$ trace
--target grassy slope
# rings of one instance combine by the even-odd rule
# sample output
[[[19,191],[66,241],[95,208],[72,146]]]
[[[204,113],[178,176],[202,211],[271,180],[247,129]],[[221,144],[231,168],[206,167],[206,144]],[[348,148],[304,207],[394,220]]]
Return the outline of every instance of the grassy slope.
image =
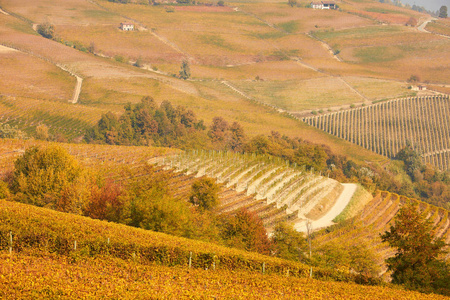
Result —
[[[279,298],[289,298],[334,297],[352,299],[383,298],[410,299],[445,299],[439,296],[422,294],[383,287],[368,287],[347,283],[327,282],[303,278],[293,278],[307,276],[308,270],[306,266],[253,253],[245,252],[129,227],[57,212],[1,200],[0,205],[0,245],[3,250],[8,249],[7,235],[11,229],[13,233],[13,253],[10,257],[5,250],[0,253],[0,296],[7,297],[34,299],[45,297],[56,297],[66,299],[93,297],[116,298],[119,294],[122,299],[174,298],[204,298],[213,296],[218,297],[261,298],[261,296]],[[193,252],[193,269],[187,269],[189,251]],[[266,262],[266,275],[259,274],[262,261]],[[212,269],[211,262],[216,260],[216,267]],[[77,249],[72,248],[76,239]],[[289,275],[295,277],[286,277],[289,268]],[[178,265],[171,268],[167,265]],[[110,238],[110,244],[105,241]],[[210,270],[203,270],[206,266]]]

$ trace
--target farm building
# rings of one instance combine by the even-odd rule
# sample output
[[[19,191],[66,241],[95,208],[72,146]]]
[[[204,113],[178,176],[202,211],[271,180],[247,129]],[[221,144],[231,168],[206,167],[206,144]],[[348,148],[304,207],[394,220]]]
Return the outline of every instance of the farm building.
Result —
[[[120,24],[120,29],[124,31],[133,31],[134,29],[134,25],[135,24],[131,23],[124,22]]]
[[[336,5],[334,1],[318,1],[316,2],[311,2],[311,7],[314,9],[336,9]]]
[[[412,90],[415,91],[422,91],[427,90],[427,87],[423,85],[420,85],[416,86],[412,86]]]

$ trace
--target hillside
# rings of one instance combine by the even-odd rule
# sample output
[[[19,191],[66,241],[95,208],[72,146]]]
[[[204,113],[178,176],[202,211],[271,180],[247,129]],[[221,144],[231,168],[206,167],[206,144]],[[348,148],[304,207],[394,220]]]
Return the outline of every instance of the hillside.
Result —
[[[344,192],[345,186],[334,180],[306,170],[304,166],[291,165],[288,161],[259,155],[241,155],[232,153],[202,152],[193,151],[173,157],[162,157],[150,160],[167,168],[186,173],[190,178],[205,176],[215,178],[229,189],[234,190],[238,193],[230,193],[226,196],[220,196],[219,213],[231,212],[244,208],[257,214],[263,221],[265,227],[270,233],[276,224],[285,221],[293,224],[297,230],[304,231],[305,223],[311,220],[315,229],[330,225],[332,219],[344,209],[355,191]],[[337,211],[334,216],[326,218],[326,214],[334,207]],[[341,194],[344,198],[340,199]]]
[[[37,299],[43,297],[58,297],[62,299],[92,297],[113,297],[119,294],[125,299],[188,297],[204,298],[213,296],[217,298],[239,297],[248,298],[272,297],[279,298],[308,298],[316,296],[353,299],[380,298],[413,299],[440,299],[445,297],[404,291],[387,287],[373,287],[303,278],[309,274],[306,266],[248,252],[239,251],[218,246],[128,227],[6,201],[0,201],[0,242],[1,252],[0,282],[2,298],[20,298]],[[10,232],[12,232],[12,254],[8,254]],[[316,270],[314,276],[333,276]]]
[[[450,120],[449,115],[450,104],[448,96],[434,96],[430,97],[407,98],[392,100],[371,105],[338,112],[330,113],[314,117],[307,117],[302,119],[307,123],[329,133],[391,158],[395,157],[400,150],[406,146],[407,142],[412,143],[414,148],[419,150],[424,163],[429,163],[441,170],[446,170],[450,168],[449,161],[450,140],[447,134]]]
[[[393,218],[401,207],[409,202],[418,204],[420,211],[426,213],[427,217],[431,220],[434,227],[434,232],[437,237],[444,237],[447,244],[450,242],[450,228],[449,211],[435,206],[402,196],[386,192],[378,192],[376,196],[369,202],[364,207],[357,216],[341,223],[320,231],[316,233],[313,240],[316,247],[329,243],[344,245],[348,247],[351,245],[364,242],[370,244],[370,246],[378,255],[378,263],[382,268],[383,274],[386,270],[384,259],[393,256],[395,252],[387,245],[382,243],[380,235],[389,229],[393,222]]]
[[[405,69],[414,65],[414,73],[424,81],[441,85],[446,83],[447,73],[439,68],[448,57],[445,48],[449,40],[433,34],[420,32],[415,28],[399,26],[407,18],[413,17],[420,22],[428,16],[413,11],[373,1],[339,3],[341,11],[322,11],[309,9],[304,1],[292,8],[283,3],[235,2],[222,7],[208,7],[202,6],[174,7],[174,12],[167,12],[163,6],[143,5],[133,1],[127,4],[113,3],[105,0],[87,1],[61,1],[57,6],[45,1],[31,4],[26,1],[2,0],[0,5],[5,13],[0,15],[2,43],[23,52],[3,51],[2,58],[10,69],[3,94],[2,120],[35,135],[38,124],[45,124],[54,136],[59,134],[70,140],[77,140],[84,132],[85,128],[93,124],[107,111],[122,112],[125,102],[137,103],[143,96],[150,95],[158,102],[168,99],[174,103],[189,106],[208,123],[217,113],[230,120],[240,121],[250,134],[268,133],[272,130],[329,145],[338,153],[350,156],[359,161],[369,160],[384,163],[386,159],[324,134],[273,110],[300,112],[335,109],[355,103],[413,95],[404,81],[411,75]],[[38,25],[48,21],[55,26],[56,42],[42,38],[33,31]],[[71,98],[76,79],[73,75],[82,78],[81,93],[75,109],[66,101]],[[191,62],[191,80],[176,79],[183,58]],[[124,21],[132,22],[138,30],[123,33],[117,27]],[[374,51],[387,54],[373,62],[364,60]],[[45,65],[39,74],[23,65]],[[137,60],[141,60],[140,69],[129,65]],[[420,49],[414,45],[417,39],[422,40]],[[375,47],[384,40],[383,51]],[[384,20],[394,14],[404,17]],[[235,104],[240,110],[230,109],[229,103]],[[431,54],[437,52],[441,58],[437,59]],[[183,28],[179,29],[178,20],[182,20]],[[23,90],[22,84],[33,88]],[[332,55],[337,49],[343,54]],[[50,91],[47,83],[52,82]]]

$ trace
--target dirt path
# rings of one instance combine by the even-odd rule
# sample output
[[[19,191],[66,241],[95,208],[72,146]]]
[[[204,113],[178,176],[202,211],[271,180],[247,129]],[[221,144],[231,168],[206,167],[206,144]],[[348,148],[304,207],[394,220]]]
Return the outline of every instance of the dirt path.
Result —
[[[10,14],[6,12],[0,8],[0,13],[1,13],[5,15],[9,15]]]
[[[427,33],[432,33],[428,31],[425,28],[427,24],[434,20],[436,20],[436,18],[431,17],[429,18],[416,28],[419,30],[419,31]]]
[[[341,194],[338,198],[334,206],[321,218],[315,221],[311,221],[312,229],[315,230],[320,228],[329,226],[334,224],[332,220],[336,217],[343,211],[350,201],[354,194],[357,188],[357,184],[343,184],[344,188]],[[302,232],[307,232],[306,225],[306,220],[305,222],[299,223],[295,226],[295,230]]]
[[[54,65],[64,71],[75,77],[77,81],[72,99],[68,101],[74,104],[78,102],[80,93],[81,91],[82,83],[83,79],[79,76],[71,71],[66,67],[57,63],[54,62],[47,58],[41,56],[29,51],[25,51],[18,48],[15,48],[11,46],[1,45],[0,46],[0,52],[17,51],[21,52],[28,55],[41,59],[49,63]]]

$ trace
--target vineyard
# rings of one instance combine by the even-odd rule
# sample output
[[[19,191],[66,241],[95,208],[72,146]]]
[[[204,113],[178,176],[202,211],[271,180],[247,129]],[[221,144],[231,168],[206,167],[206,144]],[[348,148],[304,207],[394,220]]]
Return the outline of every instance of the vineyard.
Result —
[[[325,243],[332,242],[348,246],[356,243],[367,242],[379,256],[378,262],[385,272],[384,259],[394,255],[395,251],[386,244],[382,243],[379,234],[387,231],[392,224],[392,220],[402,205],[412,202],[417,203],[421,212],[425,212],[427,216],[432,222],[434,226],[434,231],[437,237],[445,237],[446,243],[450,243],[450,226],[449,211],[417,200],[411,199],[388,192],[378,192],[376,196],[364,207],[356,217],[343,223],[319,232],[315,236],[313,240],[315,245],[321,245]]]
[[[83,135],[86,130],[96,124],[101,115],[107,112],[107,109],[96,108],[71,104],[58,101],[32,99],[28,98],[20,97],[0,96],[0,123],[8,124],[12,126],[18,126],[18,128],[28,133],[33,132],[38,125],[45,125],[49,128],[49,132],[53,134],[63,133],[66,138],[71,139],[78,138]]]
[[[442,170],[450,169],[450,101],[448,95],[438,96],[409,98],[392,100],[368,106],[311,117],[303,118],[303,121],[310,125],[382,155],[392,158],[409,142],[421,153],[424,163],[428,163]]]
[[[298,263],[201,242],[68,214],[7,201],[0,201],[0,298],[31,299],[54,298],[66,299],[83,298],[116,298],[120,293],[121,299],[178,298],[189,298],[204,299],[213,297],[221,299],[226,298],[259,299],[263,297],[297,299],[329,298],[362,299],[445,299],[441,296],[428,295],[396,289],[392,286],[365,286],[352,283],[353,275],[339,271],[327,271],[316,268],[313,273],[314,279],[310,279],[308,266]],[[335,279],[342,282],[327,281]]]
[[[175,154],[178,150],[166,148],[138,147],[101,145],[91,144],[72,144],[58,143],[58,145],[64,148],[78,161],[84,166],[92,168],[101,169],[106,171],[105,176],[111,177],[120,180],[125,179],[122,177],[130,174],[124,175],[120,173],[124,166],[136,172],[133,176],[140,176],[143,168],[147,164],[148,160],[156,156]],[[14,169],[14,161],[25,152],[25,150],[33,146],[42,147],[47,147],[50,143],[44,141],[32,140],[0,139],[0,177]]]
[[[291,165],[286,161],[276,158],[251,154],[242,155],[229,152],[201,151],[190,151],[174,156],[152,158],[153,163],[164,166],[169,170],[186,173],[186,176],[182,176],[184,184],[173,186],[179,191],[186,190],[197,177],[206,176],[216,178],[219,183],[223,184],[224,188],[220,196],[219,213],[231,212],[244,207],[248,210],[254,212],[261,217],[266,228],[270,231],[275,224],[284,221],[292,222],[300,230],[307,220],[317,220],[324,216],[336,202],[344,188],[342,184],[334,180],[307,170],[303,166]],[[187,183],[185,178],[191,178]]]

